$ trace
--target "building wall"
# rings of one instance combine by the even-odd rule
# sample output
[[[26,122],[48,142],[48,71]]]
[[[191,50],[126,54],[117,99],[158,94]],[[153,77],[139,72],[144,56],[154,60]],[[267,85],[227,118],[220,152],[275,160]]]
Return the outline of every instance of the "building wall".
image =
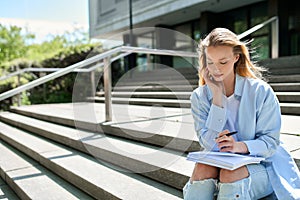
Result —
[[[109,33],[125,30],[129,28],[129,0],[90,0],[90,28],[91,26],[90,33],[91,37],[105,37]],[[171,13],[183,8],[202,2],[204,2],[207,0],[132,0],[133,20],[133,25],[143,24],[141,23],[147,24],[147,20],[148,21],[152,21],[148,25],[152,26],[160,22],[159,17],[164,15],[167,13]],[[185,18],[180,20],[186,20]]]
[[[297,9],[300,1],[284,0],[203,0],[132,0],[132,19],[134,31],[134,45],[153,48],[157,48],[161,37],[158,33],[163,31],[154,29],[157,27],[161,27],[173,30],[181,33],[189,37],[197,42],[215,27],[222,26],[230,29],[239,34],[264,21],[275,15],[279,17],[279,33],[280,37],[279,46],[279,56],[296,55],[300,55],[300,15]],[[91,38],[99,38],[106,39],[114,35],[119,35],[113,38],[121,40],[128,37],[129,23],[129,0],[89,0],[90,18],[90,34]],[[255,39],[254,44],[263,58],[270,57],[271,41],[271,30],[269,26],[251,35],[247,39]],[[171,49],[188,50],[193,49],[192,42],[187,42],[180,46],[178,41],[173,41],[173,46],[169,45]],[[137,28],[142,28],[147,31],[142,32]],[[187,47],[188,43],[192,46]]]
[[[162,24],[170,26],[201,17],[201,12],[209,11],[218,13],[233,8],[250,4],[256,2],[263,1],[261,0],[249,0],[245,1],[235,0],[132,0],[132,10],[134,27],[152,27],[158,24]],[[129,28],[129,0],[89,0],[90,20],[90,37],[103,38],[111,34],[125,30]]]

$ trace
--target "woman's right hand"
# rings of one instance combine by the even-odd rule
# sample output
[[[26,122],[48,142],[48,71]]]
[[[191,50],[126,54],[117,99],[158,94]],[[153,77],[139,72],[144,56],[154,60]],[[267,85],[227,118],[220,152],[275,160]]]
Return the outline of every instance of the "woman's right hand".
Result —
[[[224,91],[225,91],[224,88],[223,82],[215,81],[213,77],[211,76],[207,67],[206,68],[204,74],[204,76],[203,76],[206,83],[212,92],[213,96],[213,104],[220,107],[223,107],[223,103],[222,102]]]

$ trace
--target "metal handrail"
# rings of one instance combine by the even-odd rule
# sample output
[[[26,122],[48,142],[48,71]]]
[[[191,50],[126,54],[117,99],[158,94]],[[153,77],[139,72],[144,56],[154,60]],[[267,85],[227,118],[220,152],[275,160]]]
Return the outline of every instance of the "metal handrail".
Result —
[[[32,72],[55,72],[60,70],[63,68],[26,68],[19,70],[20,71],[9,73],[11,74],[5,75],[0,77],[0,81],[3,81],[15,76],[17,76],[25,73]],[[71,72],[91,72],[100,67],[103,66],[103,62],[101,63],[99,63],[89,68],[83,69],[76,69]],[[113,62],[117,60],[130,54],[131,53],[125,53],[114,57],[111,60],[111,62]]]
[[[77,69],[87,66],[91,64],[114,54],[120,51],[120,48],[116,48],[95,56],[79,62],[65,68],[63,68],[58,71],[52,73],[40,78],[28,83],[1,94],[0,95],[0,101],[13,96],[22,92],[40,85],[49,81],[57,78],[67,74]]]
[[[272,23],[272,22],[277,20],[278,18],[279,17],[275,16],[269,19],[264,22],[257,25],[242,33],[238,35],[238,38],[241,39],[248,36],[249,35],[264,27],[270,23]]]
[[[171,55],[176,56],[193,57],[197,57],[197,54],[190,52],[188,52],[169,50],[151,49],[136,47],[122,46],[116,48],[87,59],[74,64],[65,68],[58,68],[61,69],[57,71],[52,68],[54,72],[38,79],[31,82],[18,87],[6,92],[0,94],[0,101],[13,96],[31,88],[35,87],[44,83],[62,76],[71,72],[73,72],[80,68],[87,66],[93,63],[103,59],[111,56],[114,54],[121,52],[127,52],[117,57],[117,59],[119,59],[131,53],[143,53],[161,55]],[[86,70],[85,72],[94,70],[94,68],[90,70]]]
[[[272,45],[271,56],[273,58],[278,58],[279,40],[279,24],[278,26],[279,20],[277,16],[274,16],[264,22],[257,25],[242,33],[238,35],[238,38],[241,39],[246,37],[267,25],[271,24],[272,26],[271,30],[272,32],[271,40],[272,38],[271,45]]]
[[[112,61],[111,56],[117,53],[125,52],[114,58],[119,59],[131,53],[140,53],[160,55],[170,55],[174,56],[193,57],[197,57],[197,54],[192,52],[186,52],[180,51],[170,50],[150,49],[137,47],[122,46],[112,49],[100,54],[66,67],[40,78],[18,87],[0,94],[0,102],[8,98],[21,93],[22,92],[40,85],[45,83],[51,80],[58,78],[83,67],[85,67],[100,60],[104,60],[104,62],[100,64],[100,67],[104,65],[104,69],[110,69],[109,65]],[[106,80],[110,80],[110,82],[104,82],[105,87],[111,87],[111,81],[110,79],[111,73]],[[111,114],[107,114],[106,121],[111,121]],[[104,70],[104,76],[107,77],[106,73],[110,74],[108,70]],[[105,103],[108,102],[111,104],[111,99],[106,99]],[[107,109],[106,113],[111,113],[111,111]],[[94,65],[91,71],[97,68]],[[111,105],[105,106],[111,108]],[[106,92],[111,92],[110,90]],[[112,96],[108,94],[107,96]],[[13,74],[16,75],[17,73]]]

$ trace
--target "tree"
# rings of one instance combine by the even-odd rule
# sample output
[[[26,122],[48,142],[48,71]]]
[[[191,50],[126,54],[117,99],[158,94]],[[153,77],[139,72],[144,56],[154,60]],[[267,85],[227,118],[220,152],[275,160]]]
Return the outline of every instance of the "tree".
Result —
[[[22,28],[15,26],[6,27],[0,24],[0,63],[11,61],[18,58],[22,57],[26,54],[27,50],[27,48],[26,41],[27,41],[36,37],[32,34],[28,33],[22,34]]]

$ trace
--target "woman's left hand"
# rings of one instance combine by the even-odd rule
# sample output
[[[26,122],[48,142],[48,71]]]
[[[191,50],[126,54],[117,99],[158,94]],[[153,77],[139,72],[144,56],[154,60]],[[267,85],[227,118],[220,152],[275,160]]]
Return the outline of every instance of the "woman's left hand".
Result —
[[[240,142],[236,141],[235,140],[232,136],[225,136],[230,132],[227,130],[223,130],[225,131],[220,132],[218,138],[215,140],[217,144],[219,149],[220,149],[220,152],[224,152],[241,153],[249,153],[248,149],[245,143],[244,142]]]

